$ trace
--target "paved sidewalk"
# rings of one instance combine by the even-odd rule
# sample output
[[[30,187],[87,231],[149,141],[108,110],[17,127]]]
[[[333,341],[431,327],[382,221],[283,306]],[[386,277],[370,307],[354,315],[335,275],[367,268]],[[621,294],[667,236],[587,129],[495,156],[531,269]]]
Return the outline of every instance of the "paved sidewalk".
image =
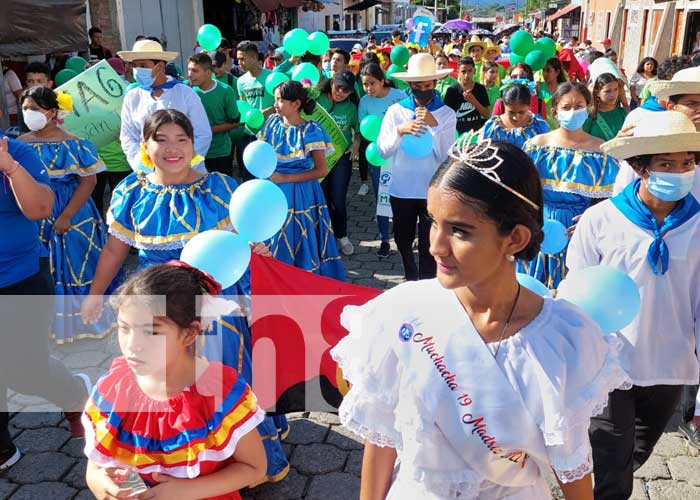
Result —
[[[70,438],[67,424],[59,410],[39,398],[15,394],[9,399],[15,410],[31,407],[34,411],[15,414],[11,422],[11,430],[16,443],[24,454],[20,462],[0,476],[0,499],[23,500],[82,500],[94,498],[84,484],[85,462],[82,453],[83,441]],[[291,463],[290,473],[283,481],[258,487],[243,493],[245,500],[290,499],[327,500],[353,500],[358,498],[362,452],[361,442],[339,424],[337,416],[323,413],[301,413],[289,415],[291,430],[284,445]],[[634,500],[700,500],[700,458],[675,431],[677,421],[662,438],[649,462],[636,474]],[[350,238],[355,245],[355,255],[343,259],[348,279],[355,283],[378,288],[388,288],[403,281],[400,259],[396,253],[386,259],[380,259],[374,254],[379,245],[375,240],[376,226],[373,216],[374,205],[371,193],[363,198],[356,195],[359,184],[355,176],[350,188],[349,217]],[[115,338],[96,341],[84,340],[71,345],[54,347],[55,354],[74,370],[87,372],[93,380],[105,372],[118,350]],[[562,498],[558,488],[552,486],[557,498]]]

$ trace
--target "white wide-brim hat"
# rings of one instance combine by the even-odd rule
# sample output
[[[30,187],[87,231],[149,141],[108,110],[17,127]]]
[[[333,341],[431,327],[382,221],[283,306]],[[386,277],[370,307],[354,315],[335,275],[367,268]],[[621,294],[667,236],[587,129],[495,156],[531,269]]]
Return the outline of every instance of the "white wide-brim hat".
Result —
[[[120,51],[116,53],[121,59],[128,62],[132,62],[138,60],[160,60],[169,62],[177,58],[178,52],[164,51],[160,43],[152,40],[140,40],[135,43],[131,51]]]
[[[660,99],[666,100],[670,97],[675,95],[692,94],[700,94],[700,67],[693,67],[681,70],[675,73],[671,80],[654,80],[649,83],[651,92],[655,96]]]
[[[428,81],[442,79],[451,73],[453,69],[437,69],[434,58],[430,54],[424,53],[419,53],[410,57],[406,72],[397,72],[390,75],[394,78],[404,81],[409,82]]]
[[[700,134],[691,120],[685,115],[679,112],[671,111],[664,111],[639,113],[635,111],[634,120],[627,122],[622,126],[635,125],[633,136],[615,138],[602,144],[601,150],[621,160],[627,159],[635,156],[685,152],[700,152]]]

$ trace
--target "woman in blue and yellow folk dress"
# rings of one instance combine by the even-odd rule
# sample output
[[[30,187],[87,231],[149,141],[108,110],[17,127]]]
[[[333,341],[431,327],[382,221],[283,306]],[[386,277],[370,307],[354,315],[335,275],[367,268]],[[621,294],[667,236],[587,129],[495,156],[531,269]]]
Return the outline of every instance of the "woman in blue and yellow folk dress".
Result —
[[[55,285],[55,316],[51,335],[59,344],[85,337],[99,337],[108,334],[114,318],[107,314],[92,325],[83,325],[79,314],[82,296],[86,295],[91,285],[100,253],[106,241],[106,231],[99,211],[91,198],[96,181],[96,174],[105,170],[105,166],[91,142],[73,136],[58,126],[61,113],[72,111],[72,101],[68,95],[55,93],[50,88],[35,87],[25,90],[21,98],[24,120],[30,132],[19,138],[36,150],[51,179],[51,187],[56,196],[52,216],[39,222],[42,247],[42,257],[49,259],[52,277]],[[105,293],[110,293],[114,287],[109,283]],[[121,279],[116,274],[114,286]]]
[[[132,173],[117,186],[113,194],[107,217],[110,235],[100,258],[93,284],[82,308],[83,318],[89,322],[96,318],[102,306],[102,297],[108,284],[121,267],[132,247],[139,250],[139,270],[178,259],[186,243],[199,233],[209,230],[233,230],[229,214],[229,201],[238,184],[230,176],[215,172],[203,174],[190,167],[203,161],[194,151],[192,126],[186,115],[174,110],[157,110],[145,121],[143,133],[142,164],[154,170]],[[220,362],[235,369],[248,383],[252,384],[252,344],[250,331],[246,317],[242,315],[225,315],[214,323],[204,335],[203,353],[210,362]],[[264,443],[268,464],[266,481],[277,481],[283,479],[289,471],[289,465],[280,441],[289,431],[285,416],[265,417],[257,427]],[[247,272],[238,282],[223,291],[226,296],[250,295],[249,276]],[[254,246],[254,251],[266,253],[262,244]]]
[[[326,201],[319,180],[327,174],[326,156],[334,150],[327,132],[315,121],[303,119],[301,111],[312,113],[316,103],[308,95],[306,90],[299,82],[287,81],[275,88],[275,114],[269,117],[259,135],[260,139],[272,144],[277,153],[278,165],[270,180],[278,184],[286,196],[289,206],[289,215],[282,229],[273,239],[271,249],[273,256],[279,260],[314,273],[340,280],[344,280],[344,272],[331,224]]]
[[[596,200],[610,197],[618,169],[617,160],[600,151],[601,140],[586,133],[581,129],[588,115],[587,109],[591,102],[590,92],[583,84],[566,82],[560,85],[552,97],[552,109],[561,127],[551,132],[534,137],[526,142],[523,149],[530,157],[537,168],[543,185],[545,222],[548,218],[556,220],[570,229],[582,213]],[[519,261],[519,270],[532,275],[553,290],[565,276],[566,249],[557,254],[545,254],[540,251],[537,257],[529,262]]]

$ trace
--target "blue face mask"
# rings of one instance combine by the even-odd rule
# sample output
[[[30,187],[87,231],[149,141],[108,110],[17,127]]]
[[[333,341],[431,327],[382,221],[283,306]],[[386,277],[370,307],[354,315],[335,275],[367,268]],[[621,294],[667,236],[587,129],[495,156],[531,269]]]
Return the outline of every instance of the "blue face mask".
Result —
[[[646,181],[646,188],[653,196],[663,201],[672,202],[681,200],[690,192],[694,184],[695,176],[695,167],[692,171],[681,173],[649,172],[649,177]]]
[[[155,78],[152,74],[152,68],[133,68],[133,72],[134,78],[141,88],[150,88],[155,80]]]
[[[588,112],[586,108],[580,108],[582,109],[575,110],[557,111],[557,120],[560,125],[567,130],[574,131],[581,129],[588,117]]]
[[[331,62],[329,61],[327,61],[323,63],[323,70],[329,72],[331,71]]]

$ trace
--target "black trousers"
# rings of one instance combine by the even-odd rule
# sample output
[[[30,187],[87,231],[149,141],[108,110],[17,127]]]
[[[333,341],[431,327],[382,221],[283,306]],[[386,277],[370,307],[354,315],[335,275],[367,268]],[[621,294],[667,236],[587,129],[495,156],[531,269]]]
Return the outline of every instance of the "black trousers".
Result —
[[[595,500],[624,500],[631,496],[633,489],[633,472],[642,466],[650,456],[654,447],[674,413],[680,399],[683,386],[671,385],[658,385],[646,387],[634,386],[629,390],[615,390],[610,394],[608,404],[601,416],[592,418],[589,432],[593,453],[593,462],[595,482],[594,493]]]
[[[91,196],[99,211],[104,219],[105,211],[105,195],[106,187],[109,186],[110,192],[125,178],[133,172],[129,169],[128,171],[118,172],[105,171],[101,172],[96,175],[96,184]]]
[[[685,422],[689,422],[693,419],[695,412],[695,403],[697,394],[699,388],[697,384],[693,386],[684,386],[683,391],[681,405],[682,417]]]
[[[416,199],[398,198],[391,196],[390,200],[393,214],[393,226],[395,242],[402,258],[406,281],[435,278],[436,272],[436,263],[429,251],[429,233],[431,224],[427,212],[427,201],[423,199]],[[417,267],[413,255],[413,244],[416,234],[416,223],[418,227],[418,247],[419,259]]]
[[[358,164],[361,182],[367,182],[369,178],[369,163],[366,157],[366,150],[369,143],[363,136],[360,142]]]
[[[20,393],[37,395],[49,400],[69,411],[82,411],[88,396],[83,383],[72,375],[68,368],[60,361],[50,356],[49,349],[49,325],[54,312],[52,298],[54,287],[50,273],[48,259],[42,259],[39,273],[13,285],[0,289],[0,374],[0,449],[8,449],[12,443],[8,429],[9,419],[7,404],[7,387]]]
[[[225,157],[211,158],[205,158],[205,165],[208,172],[218,172],[232,177],[233,169],[232,164],[232,160],[231,156],[223,156]]]
[[[243,153],[245,149],[249,144],[255,140],[255,138],[247,134],[243,134],[243,136],[238,143],[235,144],[236,155],[237,161],[239,168],[239,175],[242,182],[256,178],[247,170],[244,164],[243,157]]]

